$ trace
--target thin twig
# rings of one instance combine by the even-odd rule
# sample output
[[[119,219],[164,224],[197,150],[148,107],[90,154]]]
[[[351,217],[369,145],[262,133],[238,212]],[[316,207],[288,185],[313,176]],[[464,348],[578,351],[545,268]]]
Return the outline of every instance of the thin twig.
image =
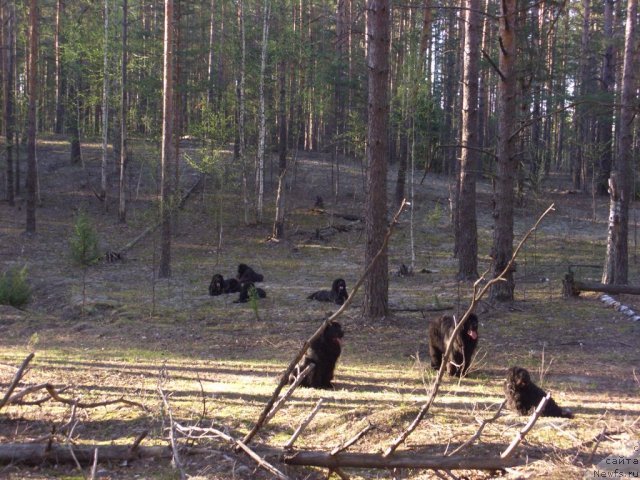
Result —
[[[380,258],[386,247],[400,215],[408,203],[404,199],[397,212],[394,216],[387,230],[381,246],[379,250],[366,268],[364,272],[354,286],[351,294],[337,311],[323,321],[323,323],[316,331],[303,345],[297,354],[283,373],[278,384],[269,400],[265,406],[252,430],[243,438],[242,442],[248,445],[262,427],[266,417],[271,410],[280,392],[288,382],[288,378],[290,374],[294,369],[309,347],[311,343],[322,335],[325,329],[330,323],[341,315],[352,302],[358,290],[379,258]]]
[[[90,480],[95,480],[96,473],[98,460],[98,448],[96,447],[94,451],[94,457],[92,466],[90,474]]]
[[[475,434],[465,442],[454,450],[446,454],[445,456],[451,456],[466,448],[471,445],[481,436],[482,432],[487,424],[491,423],[498,419],[501,415],[501,411],[506,406],[507,400],[505,399],[500,405],[494,416],[489,419],[484,419]]]
[[[181,480],[185,480],[187,478],[183,468],[183,466],[179,456],[179,451],[177,443],[175,436],[175,424],[173,420],[171,408],[165,395],[161,387],[158,385],[158,391],[160,395],[168,415],[170,424],[169,429],[169,437],[172,450],[173,454],[173,462],[176,468],[179,472]]]
[[[321,407],[324,400],[323,398],[320,398],[316,404],[314,408],[301,423],[284,446],[283,449],[289,449],[293,447],[293,445],[299,436],[309,424],[315,416]]]
[[[363,429],[353,437],[341,445],[334,448],[329,454],[333,456],[345,450],[354,444],[362,438],[366,433],[375,428],[375,425],[369,424]]]
[[[241,441],[215,428],[189,427],[185,427],[176,422],[175,425],[176,430],[184,435],[190,436],[191,434],[196,432],[201,434],[200,438],[205,438],[204,436],[209,434],[234,444],[246,453],[263,468],[268,471],[281,480],[290,480],[289,477],[267,462],[245,444]]]
[[[531,429],[535,423],[542,413],[548,401],[551,397],[550,391],[540,402],[535,411],[534,411],[526,425],[518,432],[514,438],[511,443],[507,448],[500,456],[501,459],[507,459],[511,457],[515,450],[518,444],[524,439],[526,435]]]
[[[296,378],[294,382],[284,394],[280,398],[274,405],[271,410],[266,417],[264,423],[265,425],[274,417],[277,412],[286,402],[291,396],[303,380],[311,373],[315,366],[314,364],[309,364]]]

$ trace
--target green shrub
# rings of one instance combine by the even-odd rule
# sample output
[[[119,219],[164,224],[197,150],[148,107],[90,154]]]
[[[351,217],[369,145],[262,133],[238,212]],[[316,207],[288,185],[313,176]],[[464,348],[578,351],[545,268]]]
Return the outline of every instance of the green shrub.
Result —
[[[77,216],[73,234],[70,240],[70,244],[71,256],[74,261],[80,265],[84,266],[88,266],[96,262],[100,258],[97,234],[94,227],[84,212],[80,212]]]
[[[20,307],[28,303],[31,297],[31,289],[27,282],[27,269],[25,265],[22,269],[13,268],[4,273],[0,277],[0,304],[9,305],[16,307]]]

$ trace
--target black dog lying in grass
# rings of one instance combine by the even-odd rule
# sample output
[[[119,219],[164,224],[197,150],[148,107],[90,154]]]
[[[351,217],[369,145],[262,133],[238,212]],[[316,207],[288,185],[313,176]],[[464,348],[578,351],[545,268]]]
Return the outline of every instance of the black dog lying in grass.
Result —
[[[329,389],[333,388],[332,382],[337,361],[341,353],[341,343],[344,333],[340,323],[334,321],[329,324],[319,338],[313,341],[305,354],[303,358],[297,366],[295,372],[290,375],[289,384],[293,384],[296,378],[308,365],[313,364],[315,369],[302,381],[301,385],[307,387],[325,389]]]
[[[246,283],[261,282],[264,280],[264,276],[262,274],[255,272],[252,268],[245,264],[242,263],[238,265],[237,278],[238,281],[243,284]]]
[[[209,286],[209,296],[217,296],[223,294],[235,293],[241,291],[241,285],[239,281],[233,278],[231,279],[226,279],[220,274],[215,274],[212,278],[211,282]]]
[[[526,415],[531,414],[546,395],[545,391],[536,385],[531,379],[530,373],[526,369],[515,366],[508,370],[505,386],[505,393],[509,407],[515,410],[522,415]],[[546,404],[541,416],[573,418],[573,413],[568,409],[561,408],[551,397]]]
[[[348,299],[348,295],[346,287],[346,283],[343,279],[339,278],[333,281],[331,290],[323,290],[314,292],[306,298],[320,301],[331,302],[341,305]]]
[[[473,313],[468,316],[463,327],[454,340],[451,354],[447,370],[450,376],[460,376],[465,374],[470,365],[472,357],[478,342],[478,317]],[[431,360],[431,366],[436,370],[440,368],[445,351],[448,343],[456,326],[456,322],[454,317],[445,315],[431,322],[428,329],[429,349]]]
[[[238,299],[232,303],[245,303],[249,301],[252,295],[255,295],[255,299],[266,298],[266,293],[263,289],[256,287],[253,283],[249,282],[250,283],[242,283],[240,293]]]

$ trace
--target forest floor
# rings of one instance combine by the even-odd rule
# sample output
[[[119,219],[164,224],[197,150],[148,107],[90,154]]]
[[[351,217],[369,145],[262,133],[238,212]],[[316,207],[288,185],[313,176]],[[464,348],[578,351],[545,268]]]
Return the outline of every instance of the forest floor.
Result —
[[[84,167],[69,165],[67,142],[52,138],[39,142],[40,201],[36,235],[26,237],[24,200],[11,208],[0,202],[0,270],[26,265],[34,298],[23,310],[0,306],[0,398],[28,353],[36,354],[20,387],[47,382],[66,389],[62,395],[88,402],[123,397],[143,403],[149,411],[118,405],[78,410],[71,438],[63,432],[54,440],[61,443],[130,445],[143,429],[150,432],[142,445],[167,445],[167,425],[158,388],[166,393],[175,419],[182,424],[220,427],[239,439],[251,428],[294,354],[334,307],[305,299],[310,292],[329,287],[335,277],[344,277],[351,288],[363,272],[364,223],[343,218],[362,216],[363,180],[360,164],[341,164],[337,198],[331,193],[332,171],[328,156],[304,154],[290,171],[287,194],[286,239],[268,243],[273,215],[275,164],[268,164],[265,221],[245,226],[237,172],[223,162],[203,182],[179,212],[172,242],[172,276],[168,281],[156,278],[160,237],[151,234],[130,250],[122,262],[96,264],[84,272],[71,261],[68,249],[76,214],[85,210],[96,227],[103,250],[118,250],[156,221],[157,151],[141,143],[135,144],[129,174],[131,196],[126,225],[117,222],[117,201],[112,192],[107,213],[91,190],[99,185],[100,145],[84,144]],[[433,407],[400,450],[440,456],[473,436],[481,420],[492,417],[501,401],[506,368],[515,365],[525,366],[560,405],[574,411],[575,419],[540,418],[515,454],[522,464],[500,474],[505,478],[593,478],[593,466],[609,455],[628,455],[640,447],[640,324],[603,304],[594,293],[564,300],[561,281],[570,266],[579,279],[598,281],[604,257],[609,200],[569,192],[567,178],[552,176],[538,193],[529,192],[516,210],[515,233],[517,243],[552,202],[556,207],[525,246],[517,261],[515,301],[507,304],[479,303],[480,331],[479,351],[469,375],[461,380],[446,378]],[[376,428],[349,450],[356,452],[380,452],[410,423],[425,400],[431,378],[426,341],[428,320],[439,315],[428,309],[450,305],[449,313],[462,314],[469,303],[473,285],[455,280],[457,270],[448,205],[450,177],[416,174],[413,200],[414,276],[395,276],[401,264],[411,265],[411,213],[405,212],[389,243],[389,298],[392,315],[375,323],[361,316],[361,291],[340,319],[346,333],[333,391],[301,389],[259,434],[255,443],[280,448],[320,398],[326,399],[323,408],[296,444],[297,448],[328,451],[350,438],[370,422]],[[49,401],[41,406],[6,406],[0,412],[0,443],[27,443],[51,434],[70,420],[70,406]],[[196,442],[207,452],[184,457],[184,469],[193,479],[272,479],[248,458],[215,439]],[[254,311],[249,304],[234,304],[235,295],[210,297],[206,290],[214,272],[231,278],[242,261],[264,274],[267,296]],[[510,411],[486,427],[480,441],[464,451],[469,457],[498,457],[528,420]],[[128,464],[99,464],[96,479],[161,479],[180,478],[168,461],[139,461]],[[0,466],[0,478],[19,479],[85,478],[90,474],[71,465],[16,465]],[[492,234],[490,182],[480,181],[478,191],[480,272],[488,268]],[[350,478],[434,479],[433,471],[344,469]],[[630,283],[640,285],[636,229],[637,201],[631,209]],[[294,478],[326,478],[326,471],[277,466]],[[186,167],[181,175],[184,186],[192,185],[199,175]],[[638,311],[640,300],[629,295],[616,298]],[[316,195],[322,195],[327,211],[313,210]],[[491,473],[468,471],[466,478],[491,478]],[[197,159],[198,145],[184,145]]]

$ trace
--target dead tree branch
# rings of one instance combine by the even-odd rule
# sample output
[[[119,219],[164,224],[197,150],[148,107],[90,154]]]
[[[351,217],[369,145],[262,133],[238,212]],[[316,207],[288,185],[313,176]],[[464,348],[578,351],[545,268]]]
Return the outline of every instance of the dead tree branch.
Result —
[[[169,438],[172,451],[173,455],[173,462],[175,467],[179,472],[181,480],[186,480],[186,475],[184,471],[183,465],[180,459],[179,450],[175,436],[175,423],[173,420],[172,411],[168,401],[161,387],[158,387],[158,391],[163,403],[165,409],[169,418]]]
[[[470,305],[467,310],[458,322],[452,334],[443,357],[440,368],[432,384],[428,399],[421,408],[415,418],[405,431],[400,434],[384,452],[385,457],[391,455],[408,437],[417,427],[426,414],[433,403],[440,387],[442,379],[452,351],[453,341],[462,329],[464,323],[468,317],[474,310],[476,305],[484,296],[494,283],[504,280],[505,275],[511,270],[514,261],[522,247],[531,234],[535,231],[542,220],[548,213],[554,210],[554,205],[552,203],[538,219],[534,225],[524,236],[513,253],[511,258],[501,273],[496,277],[490,280],[478,291],[480,284],[484,279],[486,272],[474,283],[472,300]]]
[[[334,313],[323,321],[322,325],[317,330],[303,345],[285,370],[281,376],[279,383],[271,397],[265,406],[256,423],[252,429],[242,440],[243,444],[248,444],[262,427],[268,414],[272,408],[281,391],[288,382],[289,376],[305,353],[309,347],[311,343],[322,335],[327,325],[340,316],[352,302],[357,292],[386,247],[400,215],[408,203],[404,199],[397,212],[394,216],[389,226],[380,249],[367,267],[353,288],[351,294],[339,309]]]
[[[293,445],[299,436],[310,423],[317,413],[321,407],[324,400],[323,398],[320,398],[316,404],[314,408],[301,423],[284,446],[283,448],[288,449],[292,449]]]
[[[268,414],[265,420],[264,424],[268,423],[275,415],[279,409],[283,406],[303,380],[311,373],[314,368],[314,364],[309,364],[296,378],[293,384],[289,388],[282,396],[274,405],[271,410]]]
[[[341,445],[333,449],[329,454],[333,456],[347,449],[358,441],[367,433],[371,430],[375,428],[375,425],[369,424],[363,429],[353,437]]]
[[[444,456],[452,456],[471,445],[480,437],[483,431],[487,424],[491,423],[498,419],[501,415],[501,411],[506,406],[507,400],[505,399],[500,405],[494,416],[489,419],[486,419],[482,421],[480,426],[474,435],[461,445],[451,452],[448,453]]]
[[[538,406],[531,416],[529,420],[522,430],[519,431],[514,438],[511,443],[504,452],[500,456],[501,459],[507,459],[511,457],[515,449],[520,442],[524,439],[526,435],[531,429],[535,423],[542,413],[543,410],[551,396],[550,391],[540,402]]]
[[[0,401],[0,409],[4,407],[8,403],[13,392],[22,378],[28,365],[34,357],[35,355],[34,353],[30,353],[25,359],[15,374],[11,383],[3,398]]]

